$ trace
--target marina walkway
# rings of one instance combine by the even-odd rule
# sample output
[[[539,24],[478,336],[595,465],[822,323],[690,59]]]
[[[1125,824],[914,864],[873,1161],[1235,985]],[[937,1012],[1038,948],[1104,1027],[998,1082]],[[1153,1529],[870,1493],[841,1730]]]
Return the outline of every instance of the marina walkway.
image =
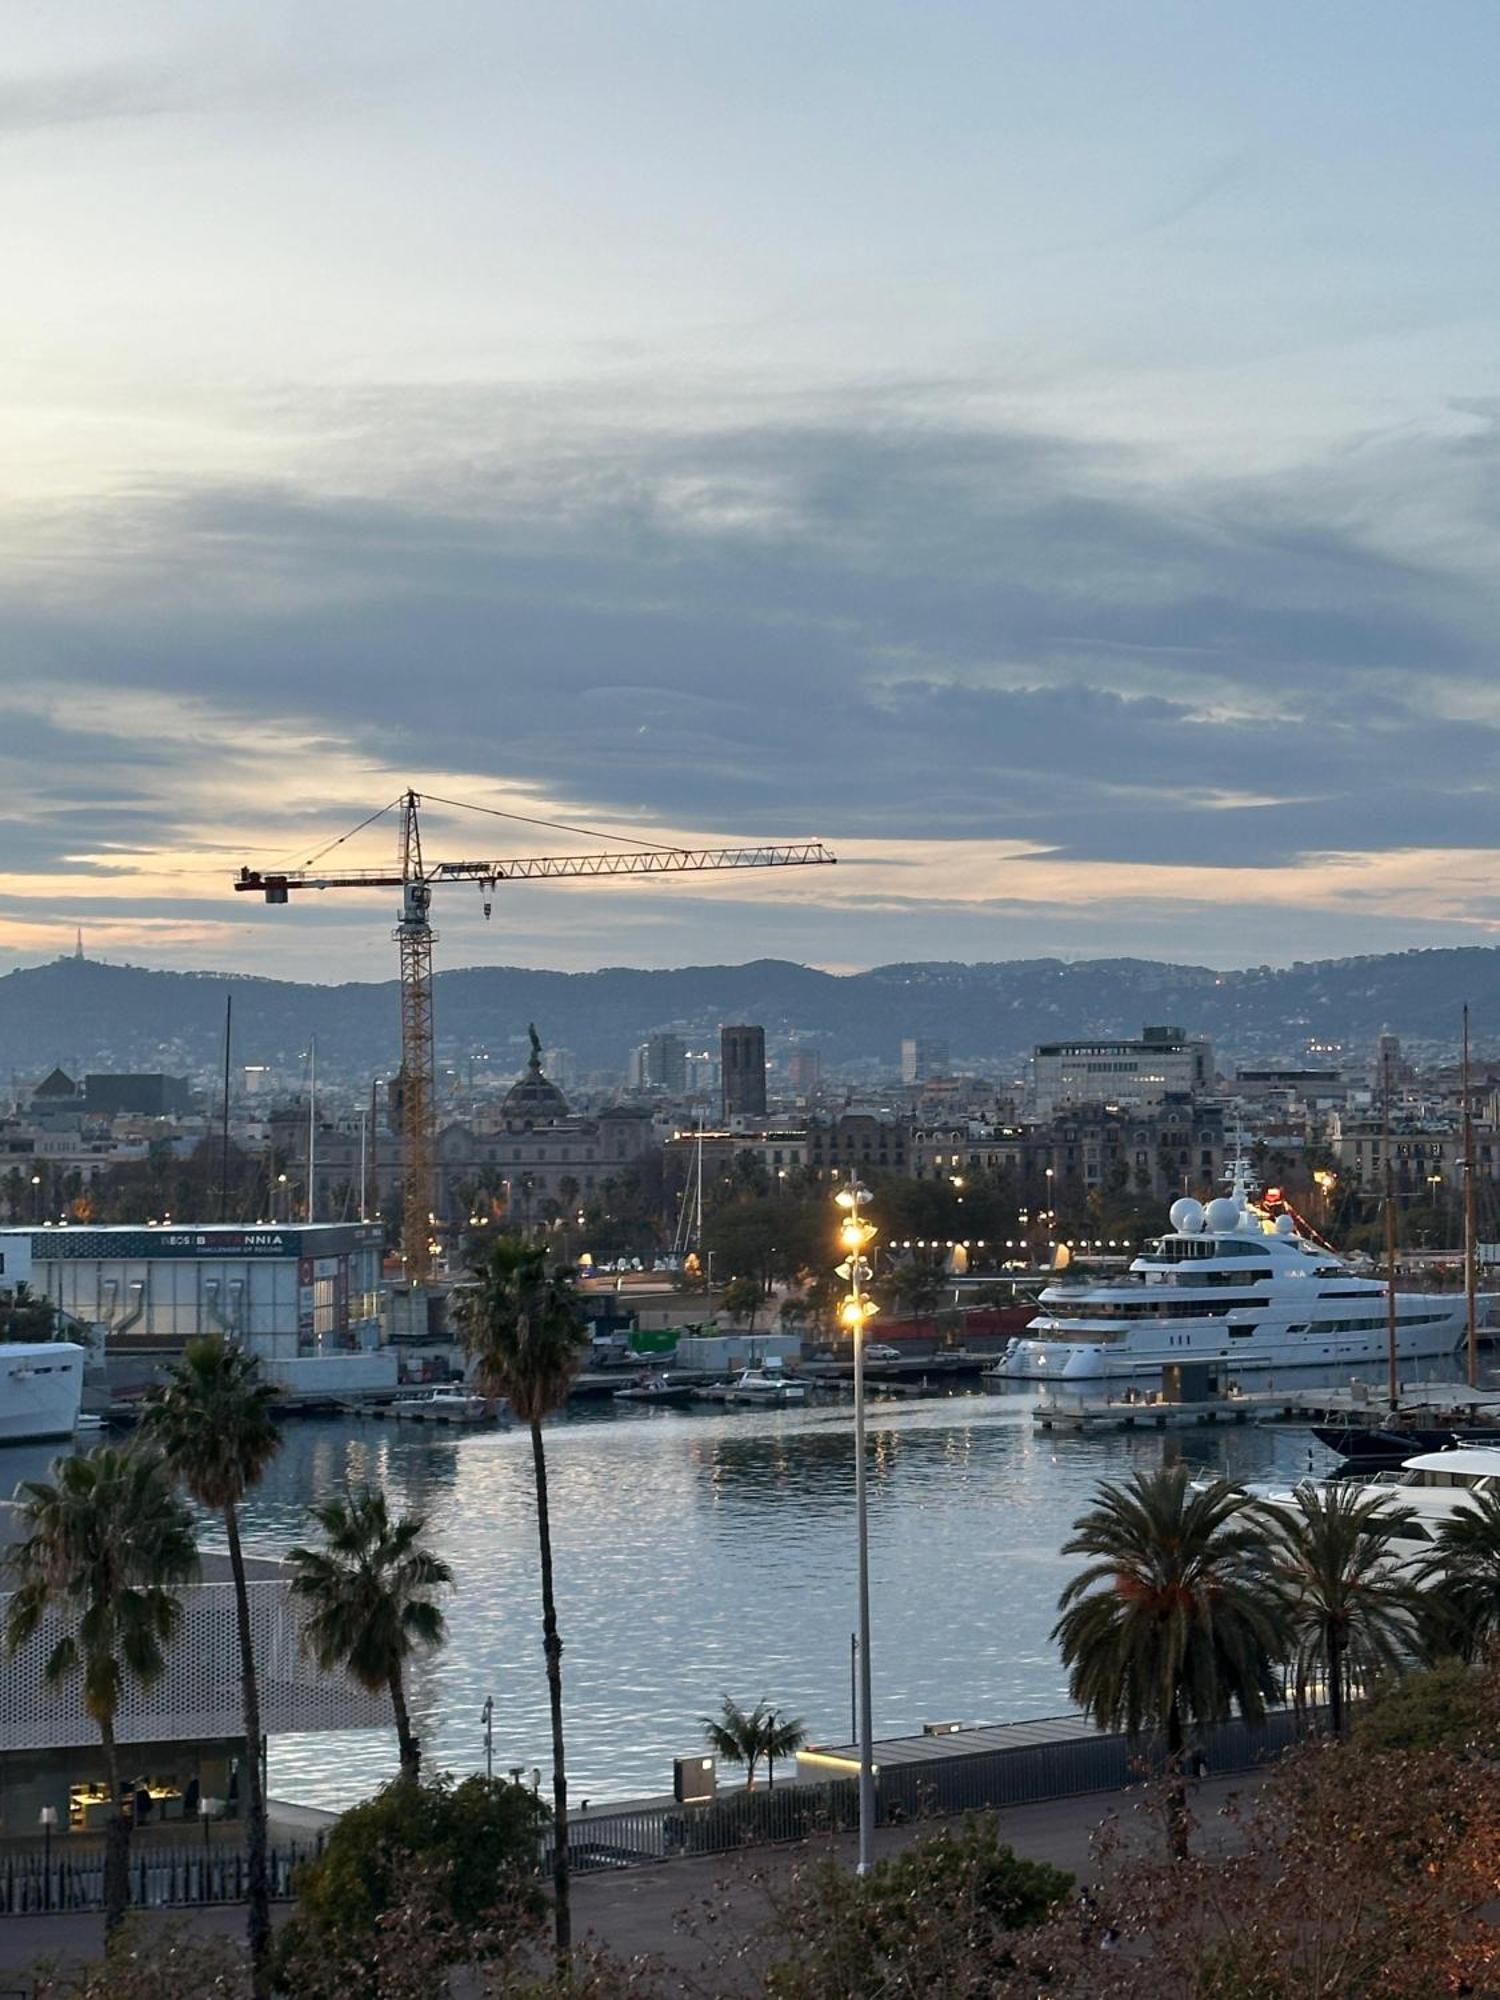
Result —
[[[831,1853],[852,1866],[856,1846],[853,1835],[822,1836],[795,1847],[756,1848],[664,1866],[582,1875],[574,1884],[575,1927],[619,1955],[651,1954],[684,1978],[720,1967],[765,1924],[769,1913],[766,1889],[799,1862]],[[1082,1882],[1091,1875],[1091,1839],[1100,1822],[1116,1811],[1128,1822],[1139,1812],[1140,1791],[1094,1793],[1007,1809],[1000,1816],[1002,1836],[1022,1855],[1066,1868]],[[0,1926],[0,1987],[15,1987],[40,1959],[65,1967],[98,1955],[103,1945],[101,1916],[19,1918]],[[175,1924],[199,1935],[243,1936],[244,1906],[225,1905],[202,1909],[149,1913],[142,1922],[146,1934]],[[1214,1817],[1231,1794],[1251,1792],[1258,1780],[1253,1775],[1205,1780],[1193,1788],[1200,1845],[1215,1838]],[[946,1822],[930,1821],[918,1826],[882,1829],[876,1837],[877,1855],[889,1854]],[[753,1959],[741,1964],[745,1985],[736,1990],[722,1971],[715,1972],[715,1992],[754,1991]],[[1140,1826],[1141,1839],[1157,1839],[1155,1821]],[[278,1923],[290,1912],[287,1904],[273,1911]]]

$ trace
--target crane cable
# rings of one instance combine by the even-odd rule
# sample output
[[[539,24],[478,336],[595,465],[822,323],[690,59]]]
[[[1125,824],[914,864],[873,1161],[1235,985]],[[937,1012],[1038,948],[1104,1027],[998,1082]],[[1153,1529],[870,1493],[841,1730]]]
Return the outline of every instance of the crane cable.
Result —
[[[606,833],[572,824],[490,808],[470,802],[452,800],[425,791],[421,796],[430,802],[536,827],[566,832],[643,849],[673,853],[682,853],[690,851],[678,844],[660,843],[618,833]]]

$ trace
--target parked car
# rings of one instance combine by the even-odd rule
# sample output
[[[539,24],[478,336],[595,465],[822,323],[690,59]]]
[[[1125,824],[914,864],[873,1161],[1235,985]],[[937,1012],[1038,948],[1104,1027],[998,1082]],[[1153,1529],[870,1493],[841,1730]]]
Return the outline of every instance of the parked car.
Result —
[[[874,1363],[887,1363],[900,1361],[903,1357],[900,1350],[893,1345],[873,1343],[865,1347],[865,1360]]]

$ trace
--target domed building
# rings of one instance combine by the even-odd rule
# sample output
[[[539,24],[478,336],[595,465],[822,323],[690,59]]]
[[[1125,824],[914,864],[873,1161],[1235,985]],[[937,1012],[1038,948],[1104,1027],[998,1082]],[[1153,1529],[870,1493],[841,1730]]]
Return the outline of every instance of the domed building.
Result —
[[[569,1117],[569,1107],[561,1090],[543,1073],[541,1041],[533,1023],[529,1028],[531,1051],[526,1071],[511,1087],[503,1101],[501,1109],[501,1125],[506,1132],[530,1132],[539,1126],[554,1125]]]

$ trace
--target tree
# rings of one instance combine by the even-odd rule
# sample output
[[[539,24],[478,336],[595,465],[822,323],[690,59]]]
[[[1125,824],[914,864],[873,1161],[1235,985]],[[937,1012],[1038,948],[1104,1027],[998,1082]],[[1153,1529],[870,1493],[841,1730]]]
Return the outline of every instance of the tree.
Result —
[[[327,1672],[343,1667],[367,1690],[389,1689],[394,1709],[402,1774],[415,1782],[420,1772],[420,1747],[411,1727],[404,1682],[405,1665],[418,1651],[438,1648],[446,1634],[446,1620],[434,1594],[452,1584],[452,1569],[421,1541],[427,1518],[411,1512],[391,1521],[384,1493],[365,1486],[347,1497],[307,1510],[325,1536],[322,1548],[294,1547],[286,1558],[294,1573],[290,1589],[308,1608],[304,1635],[320,1668]]]
[[[1420,1581],[1427,1591],[1427,1620],[1434,1652],[1450,1652],[1471,1660],[1500,1635],[1500,1495],[1487,1491],[1470,1495],[1467,1504],[1437,1525],[1433,1555],[1420,1571]]]
[[[990,1814],[919,1839],[861,1879],[831,1859],[793,1875],[789,1884],[772,1892],[775,1920],[769,1943],[780,1954],[795,1939],[795,1953],[772,1960],[763,1987],[768,2000],[868,2000],[868,1996],[944,1996],[944,2000],[989,2000],[1016,1963],[1017,1933],[1042,1924],[1065,1899],[1074,1878],[1048,1864],[1019,1859],[999,1838],[997,1820]]]
[[[1379,1686],[1351,1729],[1351,1738],[1361,1749],[1377,1754],[1390,1751],[1463,1751],[1480,1744],[1487,1755],[1494,1719],[1495,1691],[1486,1674],[1474,1666],[1449,1657],[1433,1667],[1415,1669]]]
[[[57,1461],[52,1481],[26,1481],[17,1490],[25,1536],[12,1552],[9,1564],[16,1583],[6,1617],[6,1647],[12,1656],[32,1638],[50,1612],[64,1629],[52,1641],[42,1672],[53,1687],[80,1675],[85,1708],[99,1729],[110,1794],[104,1884],[106,1933],[117,1931],[126,1913],[131,1823],[124,1811],[115,1720],[128,1681],[146,1687],[159,1680],[182,1607],[177,1591],[197,1570],[192,1520],[154,1452],[107,1447]]]
[[[58,1310],[49,1298],[43,1298],[23,1279],[9,1292],[0,1292],[0,1340],[56,1340],[58,1336]]]
[[[49,1299],[34,1293],[28,1283],[22,1279],[10,1291],[0,1294],[0,1342],[29,1343],[45,1343],[57,1338],[57,1309]]]
[[[801,1718],[781,1717],[774,1709],[768,1712],[762,1736],[762,1746],[766,1758],[768,1789],[774,1789],[774,1771],[776,1760],[793,1756],[807,1743],[807,1729]]]
[[[947,1286],[941,1264],[929,1255],[914,1252],[912,1259],[891,1269],[884,1281],[895,1305],[919,1321],[930,1318],[941,1304]]]
[[[800,1719],[779,1718],[763,1699],[747,1712],[726,1693],[718,1715],[700,1718],[705,1740],[723,1761],[746,1767],[746,1792],[754,1791],[757,1764],[765,1757],[774,1782],[774,1760],[792,1755],[806,1742],[806,1728]]]
[[[159,1448],[167,1471],[195,1501],[223,1518],[234,1588],[247,1759],[247,1879],[248,1933],[255,2000],[265,2000],[270,1993],[271,1931],[267,1817],[261,1762],[262,1730],[250,1608],[238,1512],[247,1492],[259,1482],[282,1443],[272,1412],[273,1388],[262,1379],[258,1360],[216,1336],[191,1342],[147,1403],[142,1431]]]
[[[731,1278],[724,1289],[722,1300],[724,1309],[735,1324],[743,1324],[752,1330],[764,1299],[764,1291],[758,1278],[746,1275],[738,1275]]]
[[[475,1775],[456,1783],[447,1775],[422,1783],[400,1778],[339,1817],[318,1858],[297,1871],[297,1907],[278,1944],[281,1985],[308,2000],[339,2000],[377,1986],[369,1971],[389,1919],[411,1892],[413,1876],[419,1870],[429,1890],[426,1925],[443,1939],[449,1963],[502,1953],[530,1933],[544,1906],[537,1887],[542,1836],[549,1816],[545,1805],[521,1783]]]
[[[1292,1506],[1266,1506],[1262,1511],[1272,1530],[1274,1564],[1287,1589],[1295,1648],[1293,1657],[1296,1701],[1304,1704],[1320,1680],[1326,1685],[1330,1726],[1335,1737],[1344,1733],[1345,1703],[1351,1684],[1394,1672],[1412,1648],[1414,1593],[1391,1559],[1390,1544],[1414,1518],[1412,1509],[1391,1506],[1385,1498],[1362,1499],[1352,1490],[1299,1486]]]
[[[536,1501],[543,1615],[543,1641],[552,1725],[555,1939],[560,1961],[571,1949],[567,1801],[561,1665],[562,1649],[556,1609],[543,1420],[563,1406],[590,1342],[575,1290],[567,1280],[548,1270],[544,1250],[503,1236],[491,1245],[487,1257],[473,1267],[474,1286],[455,1296],[455,1315],[480,1387],[487,1395],[507,1397],[514,1414],[530,1428]]]
[[[1245,1510],[1243,1490],[1219,1478],[1194,1491],[1181,1465],[1135,1475],[1124,1485],[1101,1483],[1092,1509],[1077,1520],[1062,1553],[1093,1559],[1062,1591],[1054,1636],[1069,1672],[1070,1696],[1102,1725],[1138,1736],[1149,1726],[1165,1738],[1169,1792],[1168,1841],[1174,1857],[1187,1853],[1187,1815],[1182,1766],[1187,1722],[1217,1723],[1237,1707],[1248,1720],[1259,1720],[1278,1692],[1275,1663],[1288,1649],[1290,1632],[1284,1593],[1274,1574],[1263,1521]]]

